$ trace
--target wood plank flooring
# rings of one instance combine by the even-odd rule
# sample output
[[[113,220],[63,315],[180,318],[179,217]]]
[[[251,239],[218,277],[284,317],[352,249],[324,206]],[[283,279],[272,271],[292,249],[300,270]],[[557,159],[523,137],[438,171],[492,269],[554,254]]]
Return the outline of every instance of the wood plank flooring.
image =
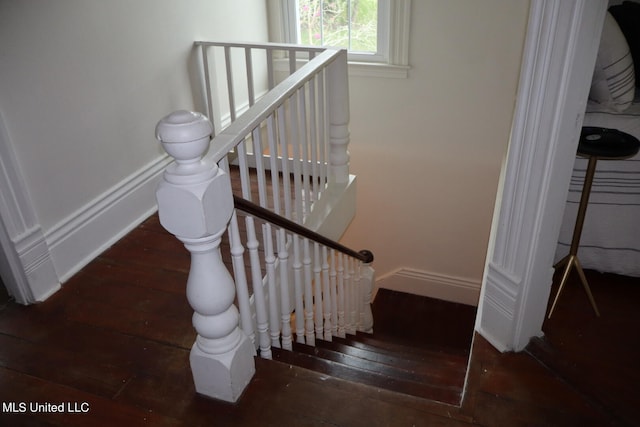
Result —
[[[470,426],[589,426],[632,425],[620,413],[634,414],[638,406],[630,407],[617,386],[636,377],[594,376],[594,387],[612,391],[611,401],[596,403],[592,397],[526,353],[499,353],[478,335],[474,336],[467,391],[461,408],[350,382],[275,361],[256,360],[257,373],[237,404],[225,404],[195,394],[188,362],[189,350],[195,337],[191,322],[192,313],[184,294],[189,258],[181,244],[161,229],[153,216],[64,284],[63,289],[42,304],[25,307],[10,302],[0,310],[0,425],[5,426],[174,426]],[[562,359],[580,358],[599,346],[610,349],[610,361],[619,357],[632,373],[638,362],[628,345],[635,345],[637,311],[622,313],[634,304],[624,303],[632,294],[619,295],[617,286],[608,286],[594,293],[603,313],[620,312],[614,326],[626,332],[626,346],[611,344],[616,339],[598,335],[586,345],[566,346]],[[587,334],[578,323],[565,325],[564,313],[573,318],[572,310],[590,310],[589,304],[577,297],[563,299],[553,320],[564,324],[554,329],[550,321],[545,326],[553,346]],[[67,404],[81,404],[88,412],[29,412],[30,403]],[[600,353],[594,353],[592,369],[608,369],[601,364]],[[20,412],[22,402],[28,406],[26,412]],[[420,322],[439,322],[425,317]]]
[[[596,317],[575,271],[565,288],[551,319],[546,319],[543,328],[545,336],[532,342],[527,351],[568,381],[590,401],[622,425],[640,425],[638,410],[640,406],[640,368],[637,364],[640,360],[640,278],[632,278],[589,271],[587,276],[591,290],[601,313],[601,317]],[[555,297],[555,285],[551,295]],[[556,286],[560,278],[556,277]]]

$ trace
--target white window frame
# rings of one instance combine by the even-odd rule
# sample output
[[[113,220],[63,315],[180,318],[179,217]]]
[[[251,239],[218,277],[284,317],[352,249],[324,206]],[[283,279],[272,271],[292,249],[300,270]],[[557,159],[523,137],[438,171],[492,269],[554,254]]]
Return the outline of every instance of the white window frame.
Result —
[[[349,75],[397,78],[407,78],[409,67],[408,55],[411,0],[378,0],[378,54],[356,53],[349,53]],[[296,0],[270,0],[270,34],[272,41],[277,42],[297,43],[297,29]]]

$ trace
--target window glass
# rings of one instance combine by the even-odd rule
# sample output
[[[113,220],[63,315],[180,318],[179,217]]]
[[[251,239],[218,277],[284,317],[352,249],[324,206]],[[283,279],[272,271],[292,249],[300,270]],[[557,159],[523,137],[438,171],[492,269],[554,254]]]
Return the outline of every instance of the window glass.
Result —
[[[297,13],[298,21],[297,26],[298,42],[302,44],[343,47],[353,52],[378,53],[378,0],[297,0]]]

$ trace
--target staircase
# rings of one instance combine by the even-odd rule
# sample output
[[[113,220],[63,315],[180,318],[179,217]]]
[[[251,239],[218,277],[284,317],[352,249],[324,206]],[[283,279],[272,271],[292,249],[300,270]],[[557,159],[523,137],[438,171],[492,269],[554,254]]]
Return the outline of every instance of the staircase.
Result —
[[[375,329],[373,334],[358,332],[354,335],[348,334],[346,338],[333,337],[332,341],[316,340],[314,347],[294,342],[293,351],[272,348],[274,360],[304,368],[342,379],[417,397],[459,406],[461,400],[472,337],[476,307],[468,306],[384,289],[380,289],[372,306]],[[402,314],[398,316],[398,307],[402,307]]]
[[[167,167],[156,192],[160,224],[183,243],[192,256],[185,294],[193,310],[193,326],[198,334],[189,358],[196,392],[222,401],[237,402],[256,371],[255,355],[308,368],[348,380],[454,405],[460,404],[475,315],[475,308],[381,290],[374,304],[370,304],[375,281],[372,252],[347,247],[337,242],[356,213],[356,176],[349,172],[349,113],[347,51],[328,48],[311,48],[291,45],[196,42],[201,50],[207,115],[184,110],[172,112],[159,121],[155,135],[174,162]],[[212,58],[223,59],[224,68],[209,65]]]

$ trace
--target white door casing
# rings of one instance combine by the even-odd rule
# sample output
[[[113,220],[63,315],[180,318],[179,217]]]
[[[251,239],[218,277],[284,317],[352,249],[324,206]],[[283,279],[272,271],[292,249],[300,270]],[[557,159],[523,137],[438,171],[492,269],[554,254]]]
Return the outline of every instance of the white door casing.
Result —
[[[607,0],[532,0],[515,112],[505,167],[502,174],[480,300],[476,330],[500,351],[523,350],[532,337],[542,335],[542,327],[550,291],[553,272],[552,266],[569,184],[607,5]]]
[[[21,304],[29,304],[42,301],[60,288],[60,283],[51,258],[48,246],[40,226],[15,154],[1,112],[0,114],[0,244],[3,255],[0,260],[0,274],[9,293]]]

